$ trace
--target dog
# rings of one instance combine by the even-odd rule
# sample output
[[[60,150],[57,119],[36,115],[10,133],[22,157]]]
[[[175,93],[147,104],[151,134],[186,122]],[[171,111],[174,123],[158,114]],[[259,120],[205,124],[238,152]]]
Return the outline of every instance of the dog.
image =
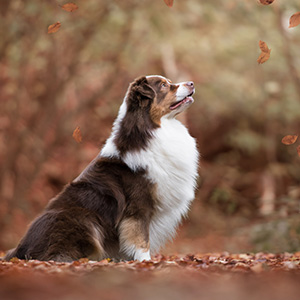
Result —
[[[113,126],[111,135],[98,155],[75,180],[65,186],[62,192],[49,202],[44,212],[34,220],[18,246],[7,253],[6,260],[16,257],[20,259],[35,259],[43,261],[53,260],[63,262],[70,262],[84,257],[93,260],[101,260],[108,257],[115,261],[126,260],[149,260],[169,240],[175,235],[177,227],[188,211],[195,194],[199,156],[195,139],[189,135],[187,128],[175,118],[195,101],[191,96],[196,92],[192,81],[173,84],[168,78],[156,75],[138,77],[130,85]]]

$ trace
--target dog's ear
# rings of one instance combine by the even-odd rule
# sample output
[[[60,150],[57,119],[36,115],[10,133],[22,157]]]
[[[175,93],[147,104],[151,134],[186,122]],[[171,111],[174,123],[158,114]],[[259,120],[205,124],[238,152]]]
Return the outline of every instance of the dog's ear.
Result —
[[[128,99],[132,104],[134,103],[140,106],[140,107],[144,107],[148,105],[149,101],[153,100],[156,96],[156,94],[152,87],[149,84],[146,77],[144,76],[137,78],[130,86],[129,91],[129,95],[128,95],[130,99]]]

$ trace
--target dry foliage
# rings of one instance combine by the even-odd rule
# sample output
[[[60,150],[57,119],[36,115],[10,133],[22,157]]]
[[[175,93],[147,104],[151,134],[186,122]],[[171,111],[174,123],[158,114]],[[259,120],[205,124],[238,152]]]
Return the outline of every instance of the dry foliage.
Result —
[[[81,143],[82,141],[82,134],[79,126],[77,126],[73,132],[72,137],[73,135],[74,140],[78,143]]]
[[[72,12],[78,9],[78,6],[74,3],[67,3],[61,6],[60,7],[64,10],[68,12]]]
[[[257,60],[258,63],[261,64],[262,64],[267,61],[270,57],[270,55],[271,49],[269,49],[266,43],[260,40],[259,42],[259,46],[261,50],[261,53],[258,59]]]
[[[298,137],[298,135],[287,135],[282,138],[282,143],[286,145],[292,145],[297,141]],[[296,150],[297,150],[298,155],[300,158],[300,146],[297,146]]]
[[[273,0],[260,0],[260,3],[264,5],[269,5],[273,3],[275,1]]]
[[[300,23],[300,12],[298,12],[294,14],[290,17],[289,22],[289,28],[295,27],[299,25]]]
[[[298,139],[298,135],[287,135],[282,138],[282,143],[286,145],[290,145],[294,144],[297,140]]]
[[[49,26],[48,27],[48,34],[57,32],[60,28],[61,27],[61,23],[59,22],[57,22]]]
[[[28,261],[12,258],[9,262],[0,260],[0,275],[4,275],[13,269],[17,269],[26,271],[26,269],[39,270],[51,273],[58,273],[62,272],[73,273],[85,273],[95,269],[103,268],[106,269],[122,269],[140,271],[151,271],[172,268],[185,268],[197,270],[201,270],[218,272],[231,271],[239,271],[253,273],[258,273],[266,271],[277,271],[282,270],[287,271],[292,270],[300,272],[300,252],[279,254],[266,253],[248,254],[231,254],[224,252],[225,253],[207,254],[191,254],[184,256],[171,255],[173,256],[156,255],[151,261],[131,261],[115,263],[110,259],[105,259],[101,261],[89,261],[86,257],[71,263],[48,261],[28,260]]]
[[[174,0],[164,0],[164,1],[168,7],[172,7],[173,5]]]

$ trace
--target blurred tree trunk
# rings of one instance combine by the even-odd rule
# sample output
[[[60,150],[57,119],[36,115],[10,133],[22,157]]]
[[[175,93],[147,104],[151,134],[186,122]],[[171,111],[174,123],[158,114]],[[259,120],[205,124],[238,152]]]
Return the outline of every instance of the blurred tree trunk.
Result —
[[[289,73],[294,84],[295,89],[298,95],[299,101],[300,99],[300,78],[299,73],[296,67],[295,68],[296,64],[293,57],[292,50],[291,42],[286,30],[288,30],[283,26],[284,22],[283,13],[281,8],[278,4],[273,6],[277,17],[277,24],[283,43],[283,49],[282,49],[289,69]]]
[[[275,208],[276,194],[276,185],[274,175],[267,171],[265,171],[261,176],[262,193],[261,197],[260,214],[264,216],[266,216],[270,215],[274,212]]]

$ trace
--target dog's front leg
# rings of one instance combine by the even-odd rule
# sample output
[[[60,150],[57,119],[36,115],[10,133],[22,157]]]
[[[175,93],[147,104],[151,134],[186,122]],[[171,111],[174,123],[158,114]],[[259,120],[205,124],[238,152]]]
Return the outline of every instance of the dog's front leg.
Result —
[[[119,232],[121,251],[125,253],[129,257],[135,260],[143,261],[146,260],[151,260],[150,252],[149,237],[149,224],[143,219],[139,219],[131,217],[122,220],[119,228]]]

